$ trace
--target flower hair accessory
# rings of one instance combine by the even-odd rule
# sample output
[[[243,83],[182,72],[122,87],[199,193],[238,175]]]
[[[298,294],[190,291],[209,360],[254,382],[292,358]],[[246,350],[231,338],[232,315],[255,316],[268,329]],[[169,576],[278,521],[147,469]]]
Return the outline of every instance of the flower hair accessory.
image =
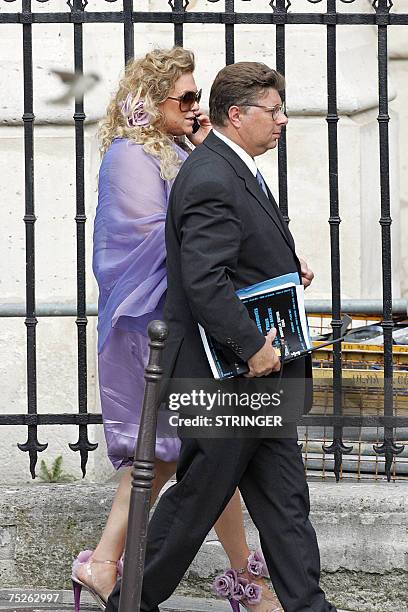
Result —
[[[121,110],[126,120],[128,127],[145,127],[150,124],[150,120],[148,115],[144,109],[144,100],[140,98],[132,110],[133,101],[133,97],[130,92],[122,104]]]

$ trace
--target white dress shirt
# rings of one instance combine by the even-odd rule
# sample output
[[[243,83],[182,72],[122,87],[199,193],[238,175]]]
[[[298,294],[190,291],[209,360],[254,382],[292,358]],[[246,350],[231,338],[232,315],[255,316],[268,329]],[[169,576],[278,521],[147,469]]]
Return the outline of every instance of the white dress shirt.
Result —
[[[258,170],[254,160],[244,149],[230,139],[213,128],[213,132],[216,136],[230,147],[242,160],[247,166],[255,178]]]

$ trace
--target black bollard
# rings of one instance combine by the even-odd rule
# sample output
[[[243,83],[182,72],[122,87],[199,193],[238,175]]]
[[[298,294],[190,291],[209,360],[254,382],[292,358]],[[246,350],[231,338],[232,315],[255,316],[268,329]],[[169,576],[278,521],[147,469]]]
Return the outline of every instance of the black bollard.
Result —
[[[132,474],[132,482],[122,584],[119,607],[119,612],[140,612],[141,595],[148,523],[150,506],[152,482],[154,475],[154,468],[159,384],[162,376],[161,361],[161,356],[168,334],[166,323],[157,320],[150,323],[148,329],[150,352],[148,365],[145,370],[145,378],[146,382],[141,419],[138,438],[136,444]]]

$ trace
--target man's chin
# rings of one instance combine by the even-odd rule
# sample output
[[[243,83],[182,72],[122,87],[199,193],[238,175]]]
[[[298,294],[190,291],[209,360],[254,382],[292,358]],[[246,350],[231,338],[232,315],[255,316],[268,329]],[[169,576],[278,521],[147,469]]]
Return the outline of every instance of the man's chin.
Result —
[[[276,138],[270,141],[268,148],[268,150],[276,148],[278,144],[278,139]]]

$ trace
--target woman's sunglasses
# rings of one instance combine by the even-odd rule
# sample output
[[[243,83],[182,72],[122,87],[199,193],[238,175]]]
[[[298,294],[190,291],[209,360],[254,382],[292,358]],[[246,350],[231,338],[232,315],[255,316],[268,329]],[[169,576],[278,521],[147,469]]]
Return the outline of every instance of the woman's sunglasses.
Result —
[[[202,92],[202,88],[196,92],[194,91],[188,91],[178,97],[174,97],[168,96],[168,99],[175,100],[179,102],[179,107],[181,112],[186,112],[190,110],[195,103],[199,103],[201,98]]]

